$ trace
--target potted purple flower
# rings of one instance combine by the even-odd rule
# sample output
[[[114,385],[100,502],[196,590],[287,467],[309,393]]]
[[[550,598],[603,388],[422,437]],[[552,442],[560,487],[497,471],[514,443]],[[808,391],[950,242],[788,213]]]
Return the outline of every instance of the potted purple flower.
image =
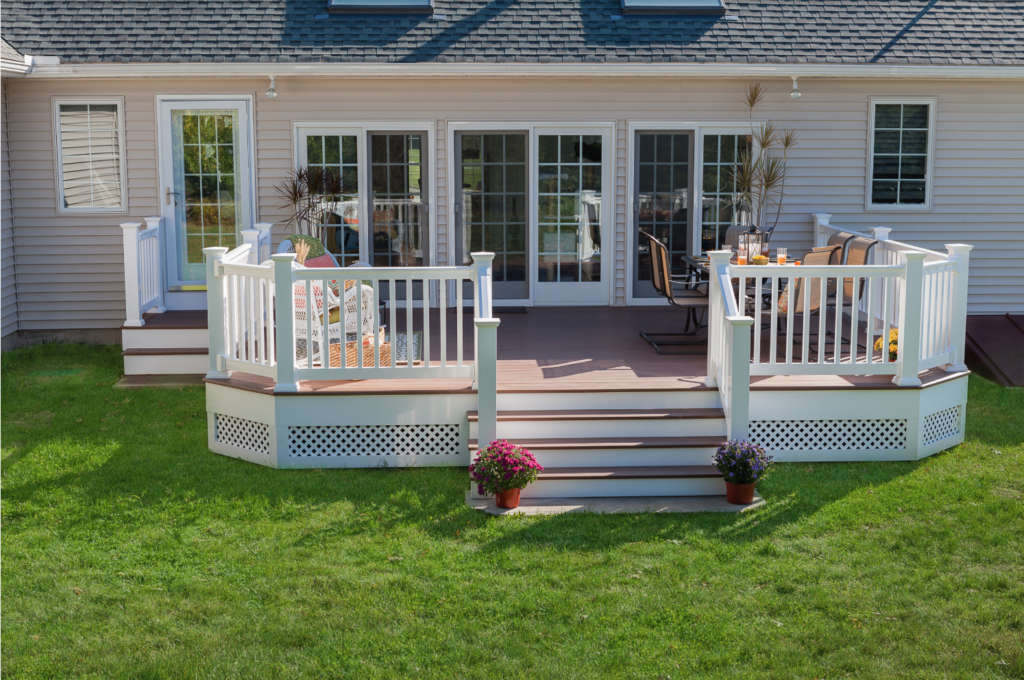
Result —
[[[747,441],[738,439],[728,441],[719,447],[714,457],[714,464],[725,480],[728,503],[745,505],[753,502],[756,483],[764,477],[773,465],[772,457],[766,454],[763,448]]]
[[[492,441],[489,446],[479,452],[475,460],[469,467],[470,478],[478,485],[478,491],[481,495],[490,494],[495,495],[497,507],[509,509],[518,507],[521,490],[537,479],[539,472],[544,469],[529,452],[522,447],[513,445],[505,440]]]

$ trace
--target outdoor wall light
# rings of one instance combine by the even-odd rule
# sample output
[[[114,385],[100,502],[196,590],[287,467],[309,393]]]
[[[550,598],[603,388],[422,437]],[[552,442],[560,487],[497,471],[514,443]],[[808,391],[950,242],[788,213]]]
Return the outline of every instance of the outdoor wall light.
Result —
[[[798,88],[798,76],[791,76],[793,83],[793,88],[790,95],[793,100],[799,99],[802,95]]]
[[[276,91],[275,81],[275,77],[269,75],[270,81],[270,87],[266,93],[267,98],[272,100],[277,98],[278,94]]]

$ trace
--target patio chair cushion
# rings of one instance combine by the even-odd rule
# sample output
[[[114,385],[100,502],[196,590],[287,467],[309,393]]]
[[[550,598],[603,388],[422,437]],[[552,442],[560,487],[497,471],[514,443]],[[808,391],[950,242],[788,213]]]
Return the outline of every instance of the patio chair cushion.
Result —
[[[805,254],[802,261],[804,265],[812,266],[829,265],[834,252],[839,249],[839,246],[826,246],[815,248]],[[817,311],[820,306],[820,278],[812,278],[810,282],[810,307],[809,312]],[[796,305],[794,313],[799,314],[804,313],[804,303],[802,287],[804,279],[796,277],[793,287],[795,291]],[[790,286],[788,282],[786,287],[779,296],[777,304],[777,315],[784,315],[788,313]]]

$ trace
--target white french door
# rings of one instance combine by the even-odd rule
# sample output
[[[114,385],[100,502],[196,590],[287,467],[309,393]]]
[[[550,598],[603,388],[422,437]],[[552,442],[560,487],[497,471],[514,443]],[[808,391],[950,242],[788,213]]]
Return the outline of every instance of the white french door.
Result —
[[[613,157],[611,126],[579,127],[535,127],[532,143],[533,174],[531,186],[533,212],[532,233],[534,285],[534,303],[538,305],[600,305],[609,303],[612,254],[611,240]]]
[[[205,267],[202,248],[220,246],[234,249],[240,241],[239,231],[253,227],[251,151],[251,101],[247,99],[198,99],[162,99],[159,106],[160,192],[161,213],[164,218],[167,282],[171,291],[201,290],[205,288]]]

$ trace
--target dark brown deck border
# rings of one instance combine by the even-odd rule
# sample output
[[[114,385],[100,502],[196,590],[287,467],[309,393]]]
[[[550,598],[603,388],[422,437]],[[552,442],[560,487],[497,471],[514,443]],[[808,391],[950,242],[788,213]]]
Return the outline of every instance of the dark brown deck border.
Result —
[[[633,449],[637,450],[669,448],[696,448],[717,447],[725,442],[724,436],[693,436],[689,437],[649,437],[645,438],[629,437],[565,438],[525,439],[517,440],[517,444],[528,449],[543,450],[575,450],[588,451],[598,449]],[[470,451],[478,449],[478,440],[470,439],[468,443]]]

